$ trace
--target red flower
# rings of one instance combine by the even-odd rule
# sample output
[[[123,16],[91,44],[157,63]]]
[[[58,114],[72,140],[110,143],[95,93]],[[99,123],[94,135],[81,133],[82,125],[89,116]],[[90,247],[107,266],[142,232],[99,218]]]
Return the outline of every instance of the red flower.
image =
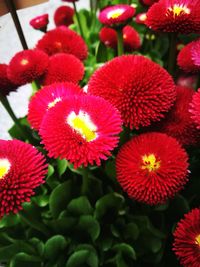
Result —
[[[114,49],[118,48],[117,47],[117,34],[115,30],[111,28],[105,27],[104,27],[100,30],[99,37],[101,42],[105,44],[105,45]]]
[[[35,194],[34,189],[44,182],[44,177],[47,172],[47,167],[44,156],[37,151],[32,145],[16,140],[8,141],[0,140],[0,218],[11,212],[16,213],[23,208],[21,205],[24,202],[30,201],[30,197]]]
[[[200,40],[196,41],[191,42],[181,49],[181,50],[178,55],[177,59],[177,63],[180,68],[186,72],[191,73],[200,72],[200,63],[198,66],[198,58],[200,58],[198,55],[198,52],[200,52],[200,49],[197,48],[200,43]],[[199,46],[200,47],[200,45]]]
[[[177,85],[182,86],[193,88],[195,88],[196,83],[197,81],[197,77],[198,79],[197,75],[191,75],[181,74],[177,79]]]
[[[132,27],[128,25],[123,28],[123,41],[125,50],[130,52],[135,50],[139,48],[141,44],[139,35],[137,31]],[[106,27],[103,27],[100,32],[99,36],[101,41],[107,46],[111,47],[115,49],[117,48],[117,33],[114,29]]]
[[[159,1],[160,0],[138,0],[142,3],[141,4],[148,6],[150,6]]]
[[[145,24],[147,17],[146,13],[144,12],[145,13],[140,13],[136,15],[135,22],[139,24]]]
[[[190,103],[195,92],[193,89],[185,87],[178,86],[176,87],[177,95],[177,96],[175,104],[166,116],[166,118],[154,126],[153,129],[160,132],[163,132],[175,138],[183,145],[196,145],[200,140],[200,133],[196,128],[196,124],[190,119],[191,115],[189,112]]]
[[[42,50],[48,54],[48,55],[52,55],[58,53],[64,53],[71,54],[75,56],[81,60],[85,60],[87,57],[87,47],[84,41],[81,36],[80,36],[75,32],[71,30],[64,26],[61,26],[57,28],[47,32],[38,42],[36,47]]]
[[[0,64],[0,94],[4,95],[2,96],[8,96],[11,91],[15,91],[17,88],[19,86],[15,84],[9,79],[7,75],[7,71],[8,65],[6,64]]]
[[[128,25],[123,28],[123,35],[124,47],[126,51],[131,52],[140,48],[141,44],[140,36],[139,35],[137,31],[132,27]]]
[[[53,84],[49,86],[45,86],[34,95],[31,99],[30,104],[29,102],[28,120],[33,128],[37,130],[39,130],[41,122],[42,122],[44,116],[48,110],[55,106],[57,103],[70,96],[75,94],[79,94],[83,93],[83,92],[79,86],[75,84],[68,82],[64,83],[61,83]]]
[[[120,112],[125,125],[130,127],[131,129],[135,127],[137,129],[141,126],[149,126],[153,121],[157,121],[164,117],[163,113],[169,110],[175,100],[176,93],[174,84],[172,78],[161,66],[142,56],[128,55],[130,56],[124,56],[118,57],[110,61],[96,71],[92,76],[89,82],[88,92],[95,95],[101,96],[112,103]]]
[[[193,42],[193,47],[192,45],[191,51],[192,59],[194,63],[194,65],[199,67],[199,72],[200,70],[200,39],[197,40]]]
[[[117,5],[109,6],[100,11],[99,17],[99,21],[103,24],[111,26],[124,24],[134,16],[135,12],[135,8],[132,7],[132,6],[124,4],[119,4]]]
[[[150,7],[147,13],[147,19],[146,23],[152,30],[164,32],[176,32],[188,34],[188,33],[197,32],[197,34],[200,30],[200,0],[189,1],[191,0],[161,0]]]
[[[180,190],[181,190],[187,181],[188,156],[185,151],[180,145],[175,138],[170,137],[165,134],[159,133],[146,133],[133,138],[122,147],[117,155],[116,162],[117,178],[123,189],[128,193],[129,197],[133,198],[138,201],[151,205],[163,204],[168,198],[172,198]]]
[[[200,129],[200,87],[197,92],[193,95],[192,101],[190,105],[191,107],[189,111],[190,111],[192,115],[191,117],[197,125],[197,128]]]
[[[8,78],[14,83],[21,85],[32,82],[33,80],[38,79],[42,76],[47,69],[48,65],[49,58],[47,54],[42,51],[38,50],[26,50],[19,52],[12,58],[10,62],[7,70]]]
[[[59,103],[45,115],[39,132],[42,138],[42,142],[49,153],[50,157],[58,158],[58,157],[67,159],[74,164],[75,168],[79,167],[81,165],[87,166],[89,164],[93,165],[94,164],[100,165],[100,160],[105,159],[112,154],[110,151],[114,149],[117,145],[119,138],[118,134],[121,132],[121,122],[119,112],[108,102],[101,98],[93,96],[84,95],[82,96],[76,96],[66,99]]]
[[[82,80],[84,73],[84,66],[82,62],[77,58],[71,54],[67,54],[61,53],[60,54],[56,54],[50,57],[49,60],[49,64],[48,69],[43,78],[42,83],[44,85],[49,85],[54,83],[63,82],[70,82],[77,83],[81,80]]]
[[[175,238],[173,246],[174,246],[173,250],[174,250],[176,255],[180,260],[181,265],[185,267],[199,267],[200,265],[200,208],[195,208],[187,214],[185,214],[184,219],[181,220],[178,224],[174,233],[174,238]]]
[[[63,25],[68,26],[73,23],[73,21],[74,9],[68,6],[61,6],[57,8],[54,14],[54,22],[57,27]]]
[[[37,30],[42,30],[40,31],[46,32],[47,26],[49,22],[48,15],[49,14],[44,14],[40,16],[38,16],[34,18],[29,22],[32,27]]]

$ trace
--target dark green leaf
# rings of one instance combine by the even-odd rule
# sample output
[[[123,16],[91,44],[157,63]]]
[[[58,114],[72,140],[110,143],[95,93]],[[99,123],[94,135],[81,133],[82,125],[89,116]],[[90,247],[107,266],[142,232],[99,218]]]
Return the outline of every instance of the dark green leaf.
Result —
[[[92,214],[93,210],[91,205],[89,201],[86,196],[81,196],[81,197],[74,199],[73,198],[69,204],[68,203],[67,209],[71,214],[76,215],[87,215]]]
[[[57,186],[52,192],[49,199],[49,204],[50,210],[54,218],[56,218],[59,216],[60,212],[64,210],[66,207],[72,196],[72,183],[71,181],[67,181]]]
[[[77,226],[77,227],[79,230],[87,232],[90,236],[93,241],[94,241],[99,237],[100,231],[100,227],[98,221],[90,215],[83,215],[81,216],[80,217],[79,222]]]
[[[45,242],[44,251],[44,257],[49,260],[54,261],[55,261],[59,255],[63,253],[63,251],[66,247],[68,243],[64,237],[60,235],[56,235],[47,240],[46,244]]]
[[[40,259],[37,257],[28,255],[28,254],[22,252],[17,254],[12,258],[12,259],[9,266],[12,267],[38,267],[42,266]]]

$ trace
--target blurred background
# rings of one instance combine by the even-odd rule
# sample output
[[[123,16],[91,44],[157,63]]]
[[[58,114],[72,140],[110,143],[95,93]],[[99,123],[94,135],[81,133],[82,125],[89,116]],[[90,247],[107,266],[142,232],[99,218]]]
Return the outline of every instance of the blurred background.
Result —
[[[70,3],[64,2],[57,0],[49,0],[48,2],[35,6],[23,9],[17,11],[24,34],[29,48],[33,48],[37,42],[37,41],[43,34],[42,32],[34,30],[29,24],[29,21],[33,18],[42,14],[47,13],[49,14],[49,21],[48,30],[49,30],[55,27],[53,20],[53,15],[56,8],[62,5],[70,5]],[[10,14],[5,15],[0,17],[0,63],[9,63],[9,62],[16,52],[21,51],[22,47],[17,34],[12,18]],[[28,102],[31,92],[31,85],[27,85],[19,88],[17,92],[11,92],[8,98],[12,107],[14,110],[17,117],[22,117],[27,114]],[[3,107],[0,102],[0,139],[11,139],[7,131],[13,125],[12,121]],[[79,0],[77,4],[78,9],[85,8],[89,8],[89,0]]]

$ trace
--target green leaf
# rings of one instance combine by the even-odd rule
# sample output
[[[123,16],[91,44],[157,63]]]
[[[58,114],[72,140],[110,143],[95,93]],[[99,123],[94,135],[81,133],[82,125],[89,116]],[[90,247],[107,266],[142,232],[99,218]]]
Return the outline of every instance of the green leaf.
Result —
[[[131,223],[127,224],[125,228],[123,230],[123,234],[126,239],[137,240],[137,239],[139,235],[139,231],[138,226],[134,223]]]
[[[129,267],[124,260],[122,255],[120,254],[122,253],[118,253],[116,257],[116,261],[117,267]]]
[[[28,267],[26,266],[33,267],[38,267],[42,266],[40,259],[37,257],[28,255],[28,254],[22,252],[17,254],[12,258],[12,259],[9,266],[12,267]]]
[[[125,256],[133,259],[136,260],[136,254],[134,249],[133,248],[133,247],[126,243],[119,243],[121,244],[116,244],[112,249],[118,253],[120,253]]]
[[[63,160],[57,159],[56,162],[57,162],[57,166],[59,177],[60,177],[64,174],[66,170],[68,165],[68,161],[64,159]]]
[[[21,240],[13,240],[14,242],[13,244],[6,246],[0,248],[0,262],[10,260],[14,255],[18,253],[23,252],[31,254],[35,253],[35,251],[33,247],[29,244],[28,243]]]
[[[39,231],[46,234],[47,235],[49,234],[49,230],[48,229],[44,223],[42,223],[41,213],[40,208],[36,206],[32,203],[24,203],[23,205],[23,209],[20,213],[20,216],[24,222],[25,222],[30,226]]]
[[[67,262],[66,267],[83,267],[84,264],[86,264],[86,266],[94,267],[98,267],[98,258],[95,250],[92,246],[88,245],[81,245],[77,247],[75,252],[70,256]]]
[[[14,215],[15,214],[8,214],[10,215],[5,215],[4,217],[0,219],[0,228],[9,227],[11,227],[19,223],[20,222],[20,218],[18,214]]]
[[[72,183],[71,181],[67,181],[57,186],[52,192],[49,199],[49,206],[53,217],[56,218],[59,216],[60,212],[64,210],[66,207],[68,202],[71,200],[72,196]]]
[[[62,254],[64,249],[66,248],[68,244],[65,238],[61,235],[56,235],[47,240],[46,244],[45,242],[44,251],[44,257],[49,260],[51,261],[55,261],[59,256],[60,255]]]
[[[70,203],[68,204],[67,209],[71,214],[76,215],[87,215],[92,214],[93,210],[91,205],[89,201],[86,196],[82,196],[75,199],[72,199]]]
[[[110,216],[118,214],[124,202],[124,197],[121,195],[117,193],[109,193],[101,198],[96,202],[95,209],[95,217],[98,219],[102,218],[104,215],[109,214]]]
[[[87,232],[90,236],[93,241],[94,241],[99,237],[100,231],[100,227],[98,221],[90,215],[83,215],[81,216],[80,217],[79,222],[77,226],[77,227],[79,230]]]
[[[105,171],[108,176],[109,177],[114,180],[116,180],[116,169],[115,164],[116,166],[115,160],[110,160],[106,162]]]

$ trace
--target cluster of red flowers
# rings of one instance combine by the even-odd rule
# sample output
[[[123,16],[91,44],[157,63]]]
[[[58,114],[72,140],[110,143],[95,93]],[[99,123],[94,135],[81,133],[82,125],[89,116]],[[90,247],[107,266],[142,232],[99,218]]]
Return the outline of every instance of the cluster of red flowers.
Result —
[[[48,23],[48,13],[30,20],[30,25],[34,28],[45,32],[34,49],[21,51],[14,56],[8,65],[0,63],[0,95],[6,96],[19,86],[37,80],[43,87],[31,99],[29,105],[28,120],[32,128],[38,131],[41,141],[48,153],[48,157],[66,159],[76,167],[98,164],[112,156],[111,151],[117,147],[122,126],[146,132],[136,136],[132,136],[131,140],[122,145],[117,153],[116,160],[117,179],[123,189],[131,199],[150,205],[162,204],[183,189],[189,178],[189,161],[187,152],[181,145],[197,145],[200,140],[200,88],[197,93],[191,87],[176,86],[173,78],[163,67],[146,57],[139,55],[125,55],[117,57],[107,62],[93,73],[89,81],[87,94],[78,84],[84,77],[84,66],[83,61],[88,57],[88,50],[85,41],[74,31],[66,27],[73,23],[74,8],[66,6],[60,6],[54,14],[54,21],[57,28],[46,32]],[[47,167],[44,156],[30,145],[17,140],[9,141],[0,141],[0,217],[11,212],[15,213],[22,209],[22,203],[30,200],[35,188],[44,182],[44,177],[47,172]],[[181,33],[200,33],[200,0],[139,0],[144,5],[149,6],[147,12],[137,15],[135,22],[147,25],[150,29],[158,32]],[[141,40],[137,31],[127,23],[132,20],[136,10],[132,5],[121,4],[107,7],[99,12],[99,21],[106,26],[101,29],[99,38],[105,45],[116,49],[119,44],[118,39],[120,30],[123,34],[123,44],[126,52],[131,52],[141,47]],[[194,209],[179,222],[174,234],[174,250],[182,265],[186,267],[199,267],[200,257],[200,209]],[[178,66],[185,72],[200,72],[200,39],[186,45],[180,52],[177,58]],[[62,0],[68,2],[74,2],[77,0]]]

